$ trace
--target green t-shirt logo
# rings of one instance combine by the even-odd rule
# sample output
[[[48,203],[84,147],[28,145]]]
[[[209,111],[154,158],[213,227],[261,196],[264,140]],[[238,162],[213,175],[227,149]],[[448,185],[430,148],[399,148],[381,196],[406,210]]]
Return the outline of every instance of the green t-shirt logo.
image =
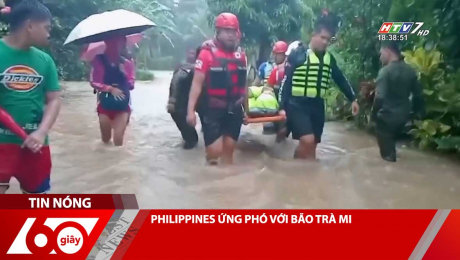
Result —
[[[43,76],[39,75],[33,68],[27,66],[21,65],[16,65],[11,67],[10,67],[3,72],[0,76],[0,83],[3,83],[8,89],[16,91],[25,92],[30,91],[37,87],[43,80]]]
[[[7,111],[22,128],[28,133],[35,131],[41,123],[45,107],[47,93],[60,90],[57,71],[53,60],[49,55],[33,47],[26,50],[21,50],[12,48],[0,39],[0,107]],[[5,144],[16,144],[21,145],[23,141],[0,124],[0,145]]]

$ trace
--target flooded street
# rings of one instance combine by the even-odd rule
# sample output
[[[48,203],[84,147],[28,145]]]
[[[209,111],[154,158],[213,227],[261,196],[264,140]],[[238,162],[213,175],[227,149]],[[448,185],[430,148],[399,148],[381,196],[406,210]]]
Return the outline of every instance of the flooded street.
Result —
[[[139,82],[133,92],[133,112],[123,148],[103,146],[100,139],[95,96],[87,83],[63,83],[64,91],[63,108],[51,135],[51,145],[53,156],[52,193],[136,193],[141,208],[460,208],[460,162],[444,157],[405,148],[400,149],[400,161],[393,165],[380,159],[376,142],[373,137],[339,122],[327,123],[323,142],[319,147],[319,162],[306,162],[294,161],[292,157],[296,143],[290,139],[285,143],[275,145],[274,136],[262,135],[261,125],[244,126],[236,155],[236,165],[228,168],[205,167],[203,142],[201,136],[199,146],[191,151],[182,151],[180,135],[169,115],[165,110],[171,72],[155,72],[155,82]],[[11,191],[19,192],[16,181]]]

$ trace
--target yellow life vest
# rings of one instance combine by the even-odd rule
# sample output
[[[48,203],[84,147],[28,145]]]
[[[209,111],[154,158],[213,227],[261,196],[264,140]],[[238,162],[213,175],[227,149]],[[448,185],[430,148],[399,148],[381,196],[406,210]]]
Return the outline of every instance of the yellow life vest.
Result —
[[[325,53],[322,62],[318,57],[313,51],[309,50],[307,54],[307,58],[304,64],[296,68],[293,75],[292,84],[292,96],[297,97],[310,97],[308,98],[324,97],[326,91],[329,87],[330,81],[332,76],[331,55],[327,52]]]

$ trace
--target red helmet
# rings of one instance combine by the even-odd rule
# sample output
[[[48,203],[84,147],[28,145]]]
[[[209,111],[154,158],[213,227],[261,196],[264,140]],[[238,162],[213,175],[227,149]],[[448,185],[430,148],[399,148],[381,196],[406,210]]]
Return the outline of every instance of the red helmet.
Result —
[[[279,41],[275,43],[273,47],[273,53],[285,53],[288,49],[288,44],[286,42],[282,41]]]
[[[215,27],[218,28],[223,28],[234,29],[238,31],[239,31],[239,22],[237,16],[231,13],[222,13],[218,15],[215,20]]]

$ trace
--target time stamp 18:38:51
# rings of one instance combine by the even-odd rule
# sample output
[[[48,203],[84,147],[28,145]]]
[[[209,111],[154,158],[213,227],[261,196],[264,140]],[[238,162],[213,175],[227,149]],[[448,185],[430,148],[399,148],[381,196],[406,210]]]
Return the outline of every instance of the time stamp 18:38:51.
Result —
[[[408,35],[406,34],[379,34],[378,37],[380,41],[403,41],[408,39]]]

